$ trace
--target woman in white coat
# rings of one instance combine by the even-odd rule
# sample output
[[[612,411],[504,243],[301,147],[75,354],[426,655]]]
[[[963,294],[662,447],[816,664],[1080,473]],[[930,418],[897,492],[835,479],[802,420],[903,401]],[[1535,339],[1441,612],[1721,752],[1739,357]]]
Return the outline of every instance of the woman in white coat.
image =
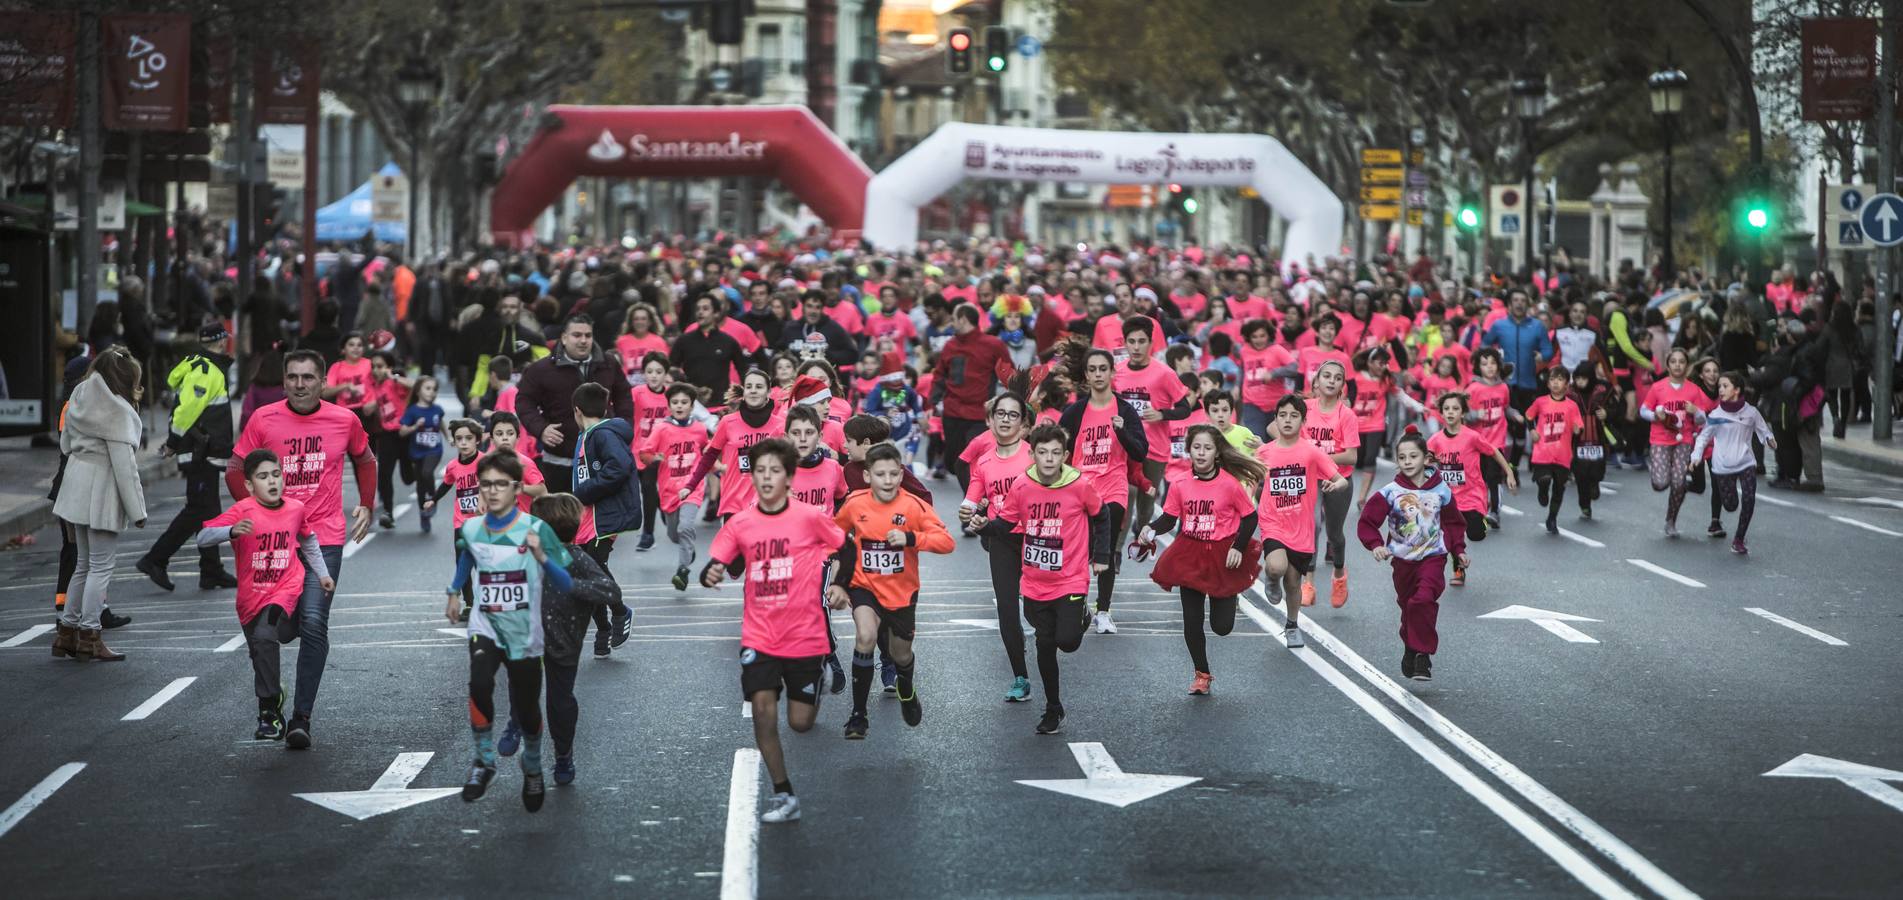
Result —
[[[147,513],[135,455],[142,437],[142,421],[135,407],[143,390],[142,366],[121,346],[100,353],[66,404],[60,447],[68,457],[66,472],[53,512],[72,527],[78,552],[77,566],[57,628],[52,650],[54,657],[115,661],[125,659],[102,642],[100,619],[114,567],[119,536],[128,526],[144,528]]]

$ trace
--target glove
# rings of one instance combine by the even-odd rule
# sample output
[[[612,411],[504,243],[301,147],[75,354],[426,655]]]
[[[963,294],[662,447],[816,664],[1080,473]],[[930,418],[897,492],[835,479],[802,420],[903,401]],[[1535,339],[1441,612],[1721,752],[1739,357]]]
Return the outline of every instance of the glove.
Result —
[[[1157,545],[1154,541],[1146,543],[1133,538],[1129,543],[1126,549],[1126,558],[1139,563],[1147,560],[1156,553]]]

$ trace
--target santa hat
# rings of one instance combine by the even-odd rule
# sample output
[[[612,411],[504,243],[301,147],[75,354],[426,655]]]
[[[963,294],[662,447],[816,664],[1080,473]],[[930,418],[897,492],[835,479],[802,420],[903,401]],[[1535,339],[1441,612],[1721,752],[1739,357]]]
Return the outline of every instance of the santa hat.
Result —
[[[793,386],[792,395],[795,402],[802,405],[817,405],[831,402],[832,392],[824,380],[809,375],[799,377]]]

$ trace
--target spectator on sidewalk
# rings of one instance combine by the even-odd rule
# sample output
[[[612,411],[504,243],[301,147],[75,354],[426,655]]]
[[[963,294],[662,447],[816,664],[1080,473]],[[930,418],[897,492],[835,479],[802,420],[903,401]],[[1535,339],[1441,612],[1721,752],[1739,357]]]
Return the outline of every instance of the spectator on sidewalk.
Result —
[[[143,372],[130,353],[120,348],[100,353],[66,405],[60,448],[69,458],[53,513],[72,527],[77,551],[77,565],[67,603],[56,624],[53,656],[114,661],[125,658],[112,650],[102,641],[101,619],[114,569],[119,536],[128,527],[145,527],[146,507],[136,457],[144,426],[136,407],[143,392]]]

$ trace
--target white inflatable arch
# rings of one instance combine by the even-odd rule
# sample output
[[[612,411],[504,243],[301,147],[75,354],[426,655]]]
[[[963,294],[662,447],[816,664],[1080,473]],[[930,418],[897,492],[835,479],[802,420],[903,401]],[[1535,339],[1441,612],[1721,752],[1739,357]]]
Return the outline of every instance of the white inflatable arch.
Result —
[[[883,249],[908,249],[917,241],[919,209],[962,180],[977,179],[1135,184],[1181,183],[1188,186],[1253,187],[1288,225],[1282,255],[1285,265],[1338,254],[1342,242],[1344,206],[1331,190],[1275,139],[1262,135],[1082,131],[948,123],[872,178],[867,186],[863,238]]]

